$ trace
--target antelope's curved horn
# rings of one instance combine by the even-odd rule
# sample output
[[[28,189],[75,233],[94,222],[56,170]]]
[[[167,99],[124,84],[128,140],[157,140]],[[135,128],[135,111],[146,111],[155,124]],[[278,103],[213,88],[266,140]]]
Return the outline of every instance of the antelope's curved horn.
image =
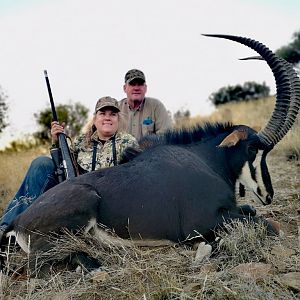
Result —
[[[252,57],[239,58],[239,60],[265,60],[260,56],[250,56]]]
[[[270,119],[267,124],[258,134],[260,140],[267,148],[273,148],[285,135],[294,123],[298,114],[300,105],[300,82],[299,78],[291,65],[283,59],[276,56],[273,52],[260,42],[247,38],[229,35],[211,34],[204,34],[204,36],[228,39],[245,45],[256,51],[267,63],[271,69],[275,78],[277,95],[274,109]]]
[[[297,94],[299,98],[300,90],[300,83],[297,75],[293,68],[293,66],[282,58],[279,58],[285,66],[291,82],[293,90],[291,94],[291,98],[290,103],[287,114],[285,120],[286,120],[283,127],[279,130],[278,135],[279,140],[283,138],[287,132],[291,127],[295,121],[297,114],[299,110],[299,101],[297,101]],[[262,60],[264,59],[260,56],[250,56],[252,57],[248,57],[239,59],[240,60]]]
[[[279,139],[278,141],[282,139],[286,134],[290,128],[291,128],[295,121],[300,108],[300,82],[299,78],[292,65],[283,59],[280,58],[285,66],[290,79],[292,92],[291,95],[291,99],[289,108],[287,114],[286,119],[284,124],[277,134],[277,135]]]

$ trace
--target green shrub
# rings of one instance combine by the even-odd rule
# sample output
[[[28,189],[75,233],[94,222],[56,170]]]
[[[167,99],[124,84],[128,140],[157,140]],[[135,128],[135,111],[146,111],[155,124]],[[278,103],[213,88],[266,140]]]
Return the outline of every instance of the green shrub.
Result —
[[[265,83],[261,84],[254,82],[246,82],[242,85],[239,84],[234,86],[229,86],[220,88],[217,92],[210,94],[209,98],[215,106],[216,106],[230,102],[235,101],[235,102],[242,101],[254,100],[265,97],[269,96],[270,89]]]

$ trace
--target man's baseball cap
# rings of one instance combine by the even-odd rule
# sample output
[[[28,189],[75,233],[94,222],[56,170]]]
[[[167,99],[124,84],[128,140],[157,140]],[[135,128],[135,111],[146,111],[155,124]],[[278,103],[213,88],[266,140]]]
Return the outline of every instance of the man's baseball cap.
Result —
[[[144,82],[146,81],[145,76],[143,72],[137,69],[132,69],[128,71],[125,75],[125,83],[129,83],[134,80],[137,79],[138,79]]]
[[[105,107],[111,107],[115,109],[116,111],[120,112],[119,106],[118,105],[118,101],[116,99],[109,96],[107,96],[100,98],[97,102],[95,108],[95,113],[100,110],[104,108]]]

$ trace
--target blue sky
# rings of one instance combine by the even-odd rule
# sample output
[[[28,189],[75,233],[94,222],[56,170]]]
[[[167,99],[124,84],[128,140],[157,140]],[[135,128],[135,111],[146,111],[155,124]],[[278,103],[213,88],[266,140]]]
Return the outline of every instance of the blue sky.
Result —
[[[133,68],[142,69],[145,73],[148,85],[148,95],[161,99],[172,113],[182,108],[191,110],[192,115],[207,114],[213,109],[207,99],[211,93],[226,85],[233,85],[247,81],[266,82],[274,92],[274,82],[271,72],[263,62],[240,62],[238,58],[255,54],[252,50],[232,42],[228,41],[203,37],[200,33],[220,33],[246,36],[258,40],[275,50],[291,41],[293,33],[300,30],[300,1],[218,0],[203,1],[195,0],[112,0],[108,1],[100,0],[0,0],[0,85],[8,96],[10,126],[0,137],[1,145],[28,132],[36,130],[33,114],[49,106],[43,70],[47,68],[55,103],[67,103],[71,100],[83,102],[92,112],[96,100],[101,96],[110,95],[120,99],[125,96],[122,89],[124,75],[127,70]]]

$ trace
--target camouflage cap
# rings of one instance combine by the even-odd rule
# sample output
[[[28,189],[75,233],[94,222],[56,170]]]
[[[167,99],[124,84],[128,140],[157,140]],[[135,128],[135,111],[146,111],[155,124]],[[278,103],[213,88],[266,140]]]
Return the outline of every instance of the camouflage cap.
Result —
[[[128,71],[125,75],[125,83],[129,83],[133,80],[135,79],[139,79],[143,81],[144,82],[146,81],[144,73],[141,71],[136,69],[132,69]]]
[[[97,102],[95,108],[95,113],[105,107],[110,107],[114,108],[119,112],[120,110],[118,105],[118,101],[116,99],[109,96],[107,96],[100,98]]]

